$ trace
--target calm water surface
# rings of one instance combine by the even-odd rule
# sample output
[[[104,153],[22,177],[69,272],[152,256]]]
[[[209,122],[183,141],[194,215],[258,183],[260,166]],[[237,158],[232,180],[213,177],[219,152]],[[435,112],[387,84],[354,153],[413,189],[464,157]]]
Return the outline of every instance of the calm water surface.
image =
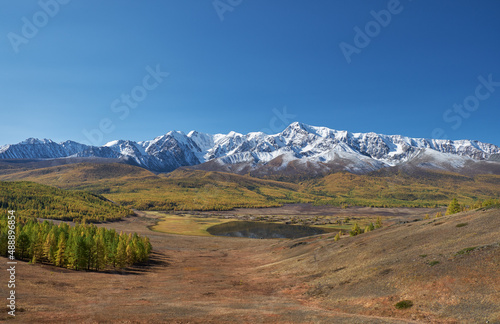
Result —
[[[290,225],[260,222],[240,221],[233,221],[213,226],[206,230],[212,235],[220,236],[241,237],[261,239],[276,238],[287,238],[291,239],[326,233],[328,232],[320,228],[306,226]]]

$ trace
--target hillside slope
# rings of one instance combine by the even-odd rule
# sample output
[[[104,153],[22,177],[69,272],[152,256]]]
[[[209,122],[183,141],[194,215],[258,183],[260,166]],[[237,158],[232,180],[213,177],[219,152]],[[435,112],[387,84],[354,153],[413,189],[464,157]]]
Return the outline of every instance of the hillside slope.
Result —
[[[84,190],[103,195],[109,199],[126,207],[144,210],[225,210],[240,207],[274,207],[286,203],[309,202],[314,201],[314,195],[299,192],[300,187],[296,184],[267,180],[258,179],[246,176],[216,172],[208,172],[189,170],[177,170],[169,174],[156,175],[142,168],[118,163],[108,164],[88,164],[84,163],[15,172],[10,169],[8,173],[0,175],[0,180],[9,181],[21,180],[30,181],[51,185],[66,189]]]
[[[271,265],[275,274],[296,277],[307,284],[307,296],[319,298],[321,305],[330,309],[359,314],[411,319],[426,323],[500,323],[500,208],[463,213],[391,226],[353,237],[345,237],[335,243],[332,235],[297,240],[281,244],[275,251],[283,256],[283,260]],[[411,300],[414,306],[404,310],[396,309],[395,304],[403,300]]]
[[[395,168],[381,170],[365,175],[357,175],[344,172],[330,174],[326,176],[309,180],[303,182],[303,191],[312,194],[329,197],[317,199],[316,204],[324,204],[343,205],[341,204],[382,207],[398,206],[415,207],[430,207],[447,205],[452,198],[457,198],[462,204],[471,205],[476,201],[491,198],[500,198],[500,176],[489,174],[467,176],[449,172],[424,170],[409,173],[405,170]]]
[[[15,210],[18,215],[44,218],[93,222],[117,220],[128,215],[132,214],[132,211],[116,205],[110,201],[99,195],[81,191],[69,191],[31,182],[6,182],[0,181],[0,209],[4,214],[8,210]]]
[[[0,180],[9,181],[32,181],[65,189],[84,190],[103,195],[108,198],[129,208],[149,210],[226,210],[239,207],[275,207],[287,203],[312,203],[316,205],[348,205],[386,207],[432,207],[446,205],[454,197],[458,198],[461,204],[470,205],[477,201],[492,198],[500,198],[500,175],[463,175],[441,171],[423,171],[410,173],[405,169],[387,168],[365,175],[358,175],[345,172],[335,173],[313,179],[305,180],[300,183],[257,178],[247,175],[239,175],[231,173],[196,170],[181,168],[170,173],[157,175],[142,168],[119,163],[81,163],[33,169],[19,168],[0,169]]]

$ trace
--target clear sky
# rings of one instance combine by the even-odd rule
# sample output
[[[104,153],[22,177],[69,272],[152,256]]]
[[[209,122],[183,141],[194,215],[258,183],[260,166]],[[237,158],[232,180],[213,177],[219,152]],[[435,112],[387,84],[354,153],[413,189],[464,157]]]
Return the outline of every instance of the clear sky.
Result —
[[[277,133],[292,121],[354,132],[372,132],[430,138],[473,139],[500,145],[500,0],[383,0],[379,1],[295,0],[109,0],[33,0],[13,1],[1,0],[0,16],[0,101],[1,111],[0,144],[16,143],[29,137],[48,138],[58,142],[69,139],[84,143],[101,144],[116,139],[148,140],[172,130],[214,133],[263,131]]]

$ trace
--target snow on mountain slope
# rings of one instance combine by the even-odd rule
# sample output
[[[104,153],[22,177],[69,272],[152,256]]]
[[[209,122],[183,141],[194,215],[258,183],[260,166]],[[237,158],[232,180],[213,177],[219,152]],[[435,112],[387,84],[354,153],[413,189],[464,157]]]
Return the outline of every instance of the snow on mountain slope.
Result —
[[[47,139],[40,140],[38,139],[31,138],[14,145],[5,145],[0,148],[0,159],[39,159],[70,156],[84,150],[88,146],[71,141],[66,141],[59,144]]]
[[[317,172],[345,170],[356,173],[363,173],[390,166],[402,165],[411,161],[422,161],[414,164],[420,167],[438,169],[459,169],[476,161],[483,161],[500,153],[500,148],[494,145],[468,140],[451,141],[447,140],[412,138],[396,135],[384,135],[373,133],[353,133],[306,125],[295,121],[280,133],[269,135],[259,132],[253,132],[245,135],[234,132],[212,135],[191,131],[187,135],[182,132],[173,131],[149,141],[136,142],[127,140],[116,140],[99,147],[85,145],[70,141],[58,143],[46,139],[40,140],[31,138],[17,144],[0,146],[0,159],[51,159],[67,157],[91,157],[120,159],[156,172],[168,172],[182,166],[197,166],[204,169],[213,169],[244,173],[249,172],[256,172],[260,174],[287,172]]]

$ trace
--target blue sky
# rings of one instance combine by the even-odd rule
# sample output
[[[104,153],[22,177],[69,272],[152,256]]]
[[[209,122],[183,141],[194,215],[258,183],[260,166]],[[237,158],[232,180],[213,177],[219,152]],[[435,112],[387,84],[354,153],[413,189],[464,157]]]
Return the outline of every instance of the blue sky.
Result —
[[[373,132],[430,138],[473,139],[500,145],[499,121],[500,117],[500,2],[495,0],[445,1],[421,0],[360,1],[304,0],[191,0],[139,1],[53,0],[25,1],[2,1],[0,55],[0,99],[2,122],[0,129],[0,144],[16,143],[30,137],[49,138],[59,142],[67,139],[99,145],[115,139],[148,140],[172,130],[226,133],[232,130],[243,133],[261,130],[276,133],[293,121],[355,132]]]

